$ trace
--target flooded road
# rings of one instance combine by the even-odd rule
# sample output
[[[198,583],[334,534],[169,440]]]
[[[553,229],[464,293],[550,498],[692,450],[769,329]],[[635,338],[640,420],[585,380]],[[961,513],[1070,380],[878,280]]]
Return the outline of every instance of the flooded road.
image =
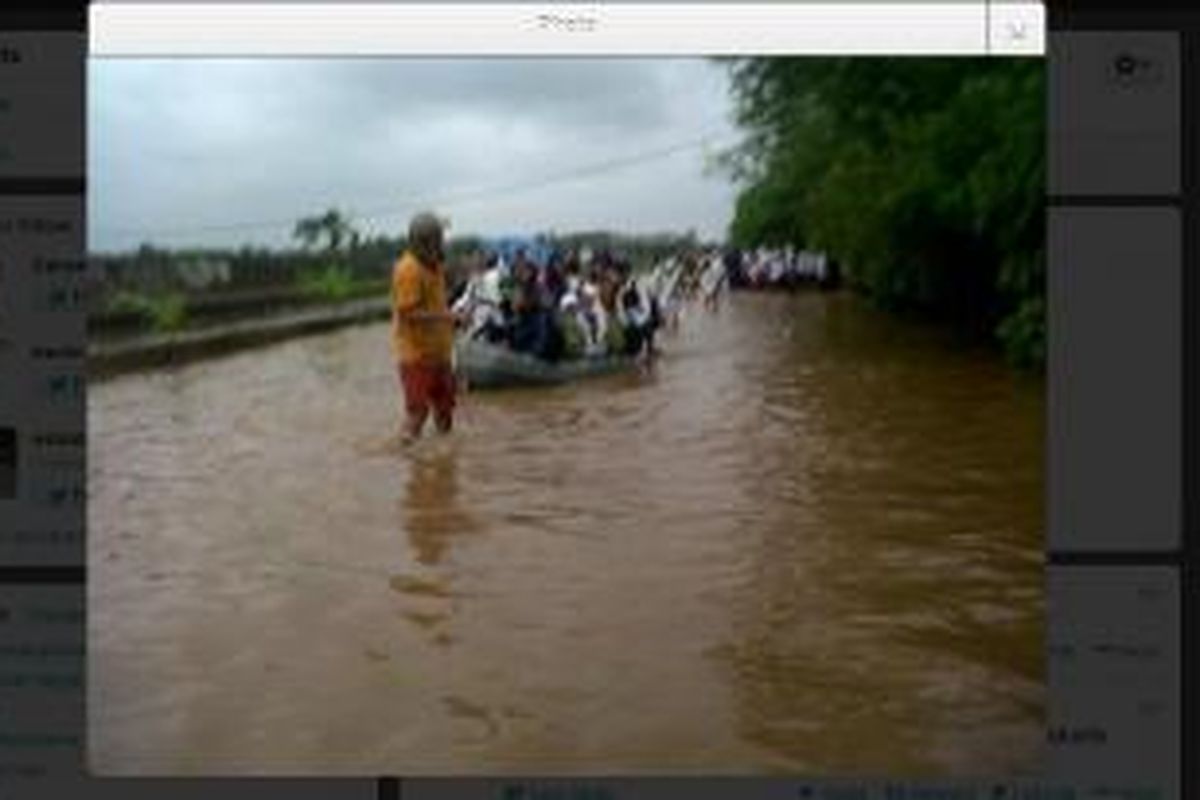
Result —
[[[1036,769],[1043,739],[1042,384],[1009,371],[990,353],[953,344],[939,331],[874,312],[851,296],[734,295],[715,317],[692,312],[653,374],[596,379],[570,387],[466,395],[454,437],[402,454],[392,445],[400,406],[384,325],[366,325],[161,372],[119,378],[90,389],[89,758],[93,770],[120,774],[763,773],[998,774]]]

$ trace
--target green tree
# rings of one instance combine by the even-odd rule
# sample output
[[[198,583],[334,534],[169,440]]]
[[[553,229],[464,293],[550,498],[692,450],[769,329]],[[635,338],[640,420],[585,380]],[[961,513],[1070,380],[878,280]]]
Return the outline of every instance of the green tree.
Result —
[[[850,283],[885,307],[916,310],[994,335],[1014,359],[1034,366],[1044,359],[1044,122],[1044,67],[1036,60],[857,58],[819,59],[753,58],[727,60],[744,144],[723,154],[722,163],[741,187],[730,232],[733,243],[742,246],[788,243],[826,251],[844,265]]]

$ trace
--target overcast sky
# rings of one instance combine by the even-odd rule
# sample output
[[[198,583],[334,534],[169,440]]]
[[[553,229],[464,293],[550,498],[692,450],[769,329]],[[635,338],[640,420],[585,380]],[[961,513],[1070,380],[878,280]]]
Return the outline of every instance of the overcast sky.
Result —
[[[451,217],[452,233],[531,233],[543,230],[695,231],[713,238],[725,234],[736,192],[726,175],[705,166],[712,154],[736,140],[725,69],[708,61],[675,59],[150,60],[93,60],[89,73],[89,246],[94,250],[122,249],[147,241],[163,245],[286,244],[296,219],[335,206],[349,213],[364,232],[401,232],[410,214],[427,206]]]

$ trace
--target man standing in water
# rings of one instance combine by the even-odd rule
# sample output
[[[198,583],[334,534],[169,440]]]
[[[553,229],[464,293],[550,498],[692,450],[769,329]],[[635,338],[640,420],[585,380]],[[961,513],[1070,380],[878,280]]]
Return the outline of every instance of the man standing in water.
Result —
[[[447,433],[452,429],[455,400],[455,378],[452,365],[454,332],[458,317],[448,308],[443,261],[443,230],[441,221],[431,213],[422,213],[414,217],[410,223],[407,248],[395,264],[392,282],[392,343],[404,395],[406,418],[403,425],[403,438],[408,443],[419,437],[431,410],[438,432]]]

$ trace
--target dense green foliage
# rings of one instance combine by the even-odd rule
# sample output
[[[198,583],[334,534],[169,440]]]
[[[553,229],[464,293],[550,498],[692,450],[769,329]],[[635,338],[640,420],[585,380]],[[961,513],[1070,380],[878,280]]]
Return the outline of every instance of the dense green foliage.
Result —
[[[743,184],[730,234],[735,245],[788,244],[824,251],[841,263],[849,283],[888,308],[917,311],[996,336],[1012,359],[1034,366],[1044,362],[1044,67],[1040,60],[926,59],[801,59],[757,58],[730,61],[739,123],[747,133],[745,144],[725,155],[725,164]]]
[[[358,287],[353,274],[347,269],[334,265],[327,265],[324,269],[308,271],[301,273],[298,283],[300,291],[306,295],[326,300],[337,301],[350,298]]]
[[[153,295],[121,290],[108,301],[108,310],[112,312],[125,313],[134,313],[143,319],[154,331],[168,333],[181,330],[187,325],[188,315],[186,298],[182,294],[174,292]]]

